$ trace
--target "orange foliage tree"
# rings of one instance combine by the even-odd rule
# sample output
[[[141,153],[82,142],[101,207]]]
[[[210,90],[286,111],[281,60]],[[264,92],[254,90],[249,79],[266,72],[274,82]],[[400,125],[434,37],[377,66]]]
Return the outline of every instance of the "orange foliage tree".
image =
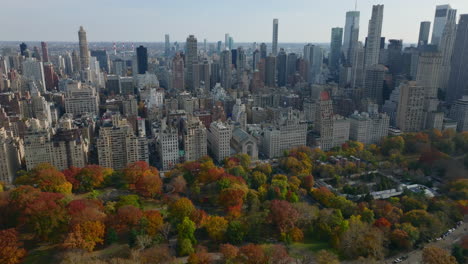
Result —
[[[7,264],[16,264],[21,262],[22,258],[26,255],[26,251],[22,248],[21,249],[21,244],[18,240],[18,232],[14,229],[7,229],[5,230],[0,230],[0,263]]]

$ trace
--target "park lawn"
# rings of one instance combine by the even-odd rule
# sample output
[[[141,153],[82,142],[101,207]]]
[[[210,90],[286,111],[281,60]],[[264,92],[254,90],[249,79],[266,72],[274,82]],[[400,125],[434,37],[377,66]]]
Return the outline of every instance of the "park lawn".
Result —
[[[53,263],[54,256],[57,252],[57,249],[53,246],[46,246],[48,247],[42,246],[44,247],[40,247],[28,252],[26,257],[25,258],[22,263],[26,264],[47,263]]]
[[[289,247],[290,255],[294,257],[299,257],[303,255],[305,253],[315,253],[321,250],[327,250],[334,251],[329,244],[329,243],[309,238],[310,239],[306,239],[302,242],[298,242],[292,243]]]

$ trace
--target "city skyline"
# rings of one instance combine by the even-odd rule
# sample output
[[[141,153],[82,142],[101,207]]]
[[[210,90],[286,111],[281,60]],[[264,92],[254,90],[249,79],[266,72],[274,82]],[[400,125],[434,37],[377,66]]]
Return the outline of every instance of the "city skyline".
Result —
[[[289,1],[287,6],[283,5],[279,8],[280,1],[274,0],[267,5],[262,2],[249,3],[243,0],[236,5],[227,9],[224,5],[217,5],[211,0],[207,0],[200,4],[186,9],[177,9],[181,6],[189,4],[188,0],[178,0],[179,4],[150,3],[145,0],[130,4],[123,1],[101,1],[97,3],[85,0],[77,7],[55,0],[49,0],[38,3],[28,1],[20,7],[13,3],[4,3],[4,10],[9,10],[0,19],[0,23],[10,25],[0,29],[0,38],[5,41],[76,41],[76,31],[81,25],[87,30],[89,42],[137,41],[142,42],[164,42],[164,34],[171,34],[171,41],[184,42],[187,36],[192,34],[201,39],[207,39],[209,43],[223,39],[226,32],[237,42],[270,42],[272,33],[271,23],[274,18],[279,18],[279,43],[330,42],[330,29],[334,27],[344,27],[346,11],[354,11],[355,1],[332,0],[325,3],[317,3],[300,0]],[[403,39],[405,43],[417,43],[420,21],[434,21],[435,5],[448,4],[458,10],[457,22],[460,14],[468,13],[468,2],[462,0],[442,1],[436,0],[430,1],[418,0],[407,3],[402,1],[389,1],[359,0],[357,10],[361,12],[359,41],[363,41],[367,33],[367,24],[371,16],[371,6],[375,4],[385,4],[382,35],[388,39]],[[59,13],[49,12],[49,16],[42,16],[41,9],[51,10],[55,8],[66,11]],[[126,17],[138,17],[138,20],[124,19]],[[31,25],[44,30],[31,30]],[[237,19],[236,14],[242,15],[242,20]],[[18,23],[18,17],[23,18]],[[66,12],[70,9],[74,12]]]

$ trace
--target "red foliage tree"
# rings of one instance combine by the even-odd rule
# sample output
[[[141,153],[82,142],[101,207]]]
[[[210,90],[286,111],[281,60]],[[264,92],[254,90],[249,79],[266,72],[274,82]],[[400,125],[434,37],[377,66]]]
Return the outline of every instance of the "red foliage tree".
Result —
[[[264,264],[268,263],[268,257],[266,256],[264,251],[260,246],[252,244],[248,244],[240,248],[239,253],[239,258],[241,262],[241,263],[252,264]]]
[[[271,202],[269,218],[276,226],[281,233],[286,232],[292,229],[299,218],[299,214],[296,209],[292,207],[292,206],[289,202],[281,200],[275,200]]]
[[[374,226],[375,226],[381,229],[389,229],[392,225],[386,218],[382,217],[378,219],[374,222]]]
[[[161,194],[162,190],[162,181],[158,174],[154,174],[154,172],[150,170],[147,170],[139,177],[135,185],[136,191],[141,195],[145,197],[152,198],[156,196],[157,195]]]
[[[119,208],[116,215],[114,216],[112,226],[119,232],[127,231],[136,226],[139,222],[143,215],[143,213],[140,209],[130,205],[128,205]]]
[[[123,168],[124,177],[129,186],[130,189],[134,189],[137,183],[140,178],[141,177],[146,174],[154,175],[158,175],[159,177],[159,172],[156,168],[152,167],[146,162],[142,161],[137,161],[139,162],[132,163],[128,165],[124,170]]]

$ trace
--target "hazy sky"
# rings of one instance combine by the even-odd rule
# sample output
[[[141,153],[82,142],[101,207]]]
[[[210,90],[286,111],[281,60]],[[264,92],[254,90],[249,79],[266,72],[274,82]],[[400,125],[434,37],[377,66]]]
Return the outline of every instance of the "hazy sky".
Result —
[[[164,40],[164,34],[169,33],[172,41],[184,41],[189,34],[193,34],[201,41],[205,38],[209,41],[224,40],[224,34],[229,32],[236,42],[271,42],[273,18],[279,18],[279,42],[329,42],[331,27],[344,27],[346,11],[354,10],[354,0],[234,0],[230,1],[220,0],[158,0],[0,0],[0,40],[14,40],[77,41],[77,31],[82,24],[88,34],[88,41],[147,41],[152,42]],[[361,41],[365,37],[373,4],[385,4],[383,37],[403,39],[405,43],[417,42],[420,21],[433,21],[436,4],[449,4],[458,10],[458,14],[468,13],[468,0],[358,0],[358,10],[361,11],[360,36]]]

